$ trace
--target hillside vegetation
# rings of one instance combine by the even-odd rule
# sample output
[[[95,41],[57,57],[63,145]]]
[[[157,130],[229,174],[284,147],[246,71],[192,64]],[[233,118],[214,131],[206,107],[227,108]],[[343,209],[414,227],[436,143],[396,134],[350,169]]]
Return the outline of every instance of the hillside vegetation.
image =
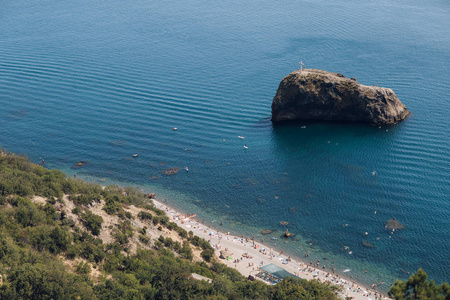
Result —
[[[48,170],[17,155],[0,151],[0,273],[1,277],[0,299],[328,299],[337,299],[335,287],[318,282],[289,278],[274,286],[270,286],[260,281],[249,281],[236,271],[227,267],[216,260],[213,249],[208,242],[186,231],[173,222],[142,193],[135,188],[112,186],[103,187],[72,178],[57,170]],[[192,272],[212,279],[212,283],[191,279]]]

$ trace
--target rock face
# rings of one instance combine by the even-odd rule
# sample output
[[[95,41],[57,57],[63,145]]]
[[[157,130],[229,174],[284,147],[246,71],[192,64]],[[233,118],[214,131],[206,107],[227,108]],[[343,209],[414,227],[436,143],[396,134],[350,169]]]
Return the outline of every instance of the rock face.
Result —
[[[272,104],[272,119],[274,123],[279,122],[297,120],[346,121],[351,122],[359,122],[375,124],[392,124],[403,120],[409,113],[405,106],[397,97],[392,89],[380,87],[360,85],[354,77],[350,79],[340,74],[314,69],[304,69],[295,71],[282,79]]]

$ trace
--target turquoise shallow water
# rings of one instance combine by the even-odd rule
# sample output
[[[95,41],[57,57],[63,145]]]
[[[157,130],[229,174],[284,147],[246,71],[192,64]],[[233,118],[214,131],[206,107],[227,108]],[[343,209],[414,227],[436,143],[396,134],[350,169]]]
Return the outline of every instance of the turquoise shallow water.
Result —
[[[277,229],[275,233],[264,237],[267,244],[301,257],[310,249],[312,260],[328,256],[327,267],[335,260],[336,270],[352,269],[347,273],[366,283],[386,282],[385,287],[395,278],[404,278],[421,266],[438,282],[449,280],[450,270],[450,153],[449,115],[450,5],[444,1],[380,1],[376,3],[362,3],[354,1],[248,1],[244,2],[170,1],[166,3],[151,1],[19,1],[4,2],[0,15],[0,145],[7,150],[25,154],[37,163],[44,157],[46,166],[103,183],[132,184],[153,191],[179,209],[194,212],[211,224],[223,223],[223,229],[256,237],[261,229]],[[412,113],[406,120],[398,125],[380,128],[363,125],[310,123],[273,127],[270,121],[270,105],[280,80],[297,67],[300,60],[310,67],[341,73],[368,85],[376,84],[392,88]],[[394,216],[408,228],[391,236],[384,229],[384,222]],[[290,222],[289,231],[297,234],[297,241],[275,240],[285,228],[279,225],[280,220]],[[177,175],[163,176],[161,172],[172,167],[183,169]],[[81,169],[70,169],[80,159],[91,163]],[[362,241],[373,243],[376,249],[363,248]]]

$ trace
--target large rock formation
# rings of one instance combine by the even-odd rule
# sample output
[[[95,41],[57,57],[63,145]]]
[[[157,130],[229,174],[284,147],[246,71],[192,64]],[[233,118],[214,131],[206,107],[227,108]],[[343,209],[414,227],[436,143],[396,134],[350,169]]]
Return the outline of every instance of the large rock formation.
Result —
[[[295,71],[282,79],[272,104],[272,122],[278,122],[296,120],[348,121],[376,124],[391,124],[403,120],[409,113],[405,106],[397,97],[391,89],[382,87],[361,85],[353,78],[349,79],[340,74],[314,69],[304,69]]]

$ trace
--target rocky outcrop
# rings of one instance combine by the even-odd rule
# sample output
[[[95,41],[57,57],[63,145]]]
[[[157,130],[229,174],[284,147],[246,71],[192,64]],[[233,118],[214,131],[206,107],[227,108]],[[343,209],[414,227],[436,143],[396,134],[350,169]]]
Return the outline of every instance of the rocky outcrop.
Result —
[[[359,122],[377,124],[392,124],[403,120],[409,113],[404,104],[398,99],[392,89],[359,84],[355,78],[348,78],[338,73],[332,73],[315,69],[304,69],[295,71],[282,79],[272,104],[272,119],[273,123],[287,121],[300,120],[340,121]]]
[[[401,229],[405,229],[406,227],[406,226],[397,221],[395,217],[393,217],[393,218],[386,221],[385,224],[385,228],[391,231],[399,230]]]

